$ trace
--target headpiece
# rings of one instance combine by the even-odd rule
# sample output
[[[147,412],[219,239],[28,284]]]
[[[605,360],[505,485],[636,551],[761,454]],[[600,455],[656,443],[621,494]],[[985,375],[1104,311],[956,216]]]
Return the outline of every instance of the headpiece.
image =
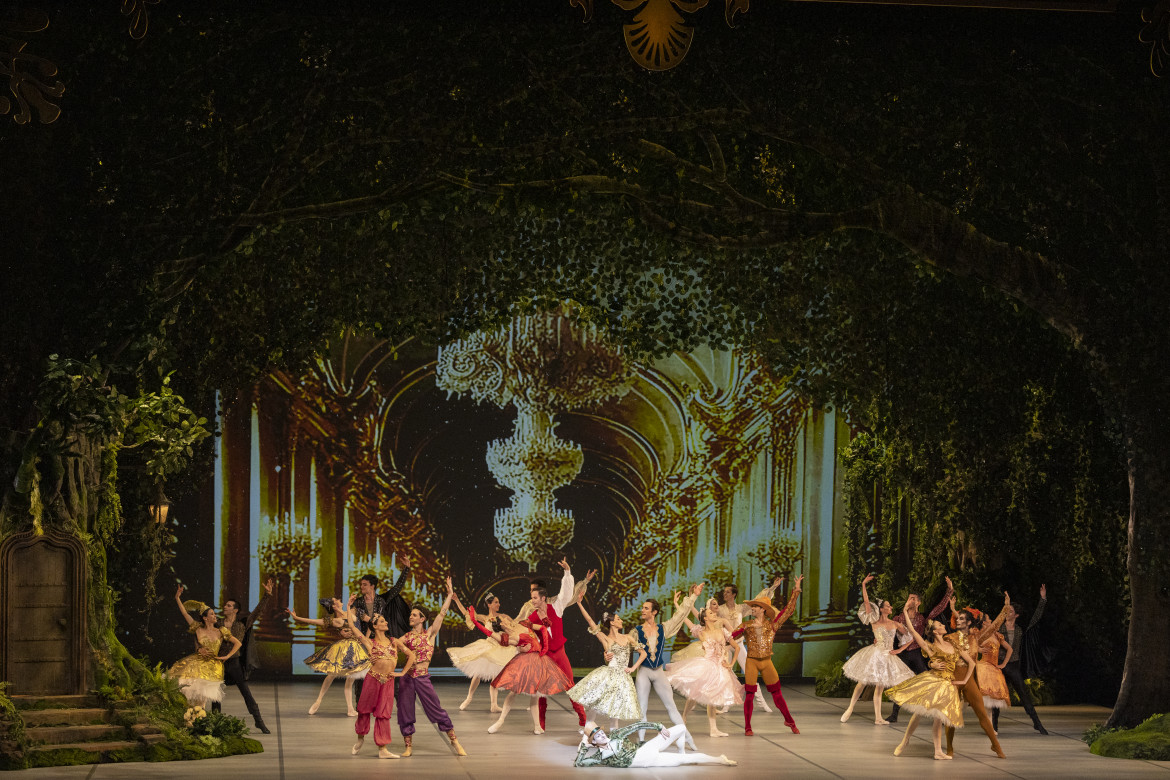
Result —
[[[200,616],[208,609],[212,607],[207,604],[198,600],[188,600],[183,602],[183,606],[185,610]]]
[[[489,602],[494,598],[496,598],[494,594],[493,593],[489,591],[484,597],[484,601],[485,603]]]
[[[610,613],[609,614],[608,611],[603,613],[602,620],[601,622],[603,623],[609,619]]]
[[[323,609],[327,612],[332,613],[334,610],[333,603],[334,599],[330,598],[321,598],[317,601]]]

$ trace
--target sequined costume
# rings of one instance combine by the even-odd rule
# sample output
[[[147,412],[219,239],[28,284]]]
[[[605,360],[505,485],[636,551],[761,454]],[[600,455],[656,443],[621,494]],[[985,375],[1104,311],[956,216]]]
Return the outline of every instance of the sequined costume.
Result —
[[[842,673],[850,679],[863,684],[887,688],[910,679],[914,674],[899,657],[890,654],[893,649],[896,631],[874,625],[881,615],[873,604],[864,621],[871,625],[874,635],[874,643],[858,651],[843,665]]]
[[[997,665],[999,655],[1000,643],[997,633],[993,633],[980,644],[978,660],[976,666],[976,675],[985,707],[989,709],[1004,709],[1010,707],[1010,695],[1003,672]]]
[[[600,727],[591,730],[580,742],[574,762],[574,767],[643,768],[668,767],[701,764],[720,764],[732,767],[736,763],[723,756],[717,757],[695,752],[686,753],[682,743],[690,737],[684,725],[675,725],[667,729],[660,723],[641,721],[612,731],[607,736]],[[628,737],[636,731],[657,730],[658,734],[640,745]]]
[[[743,709],[745,720],[745,735],[753,735],[751,724],[758,678],[762,676],[766,687],[786,724],[794,733],[799,733],[782,693],[782,687],[778,673],[772,661],[772,653],[775,634],[781,625],[795,612],[796,602],[801,592],[799,588],[793,591],[783,611],[776,610],[768,596],[745,602],[750,606],[757,606],[764,610],[764,618],[743,624],[733,632],[732,637],[744,636],[747,647],[747,655],[744,671],[745,678]]]
[[[721,628],[705,630],[703,641],[704,657],[673,660],[665,666],[666,676],[672,687],[686,698],[700,704],[719,707],[743,704],[742,688],[726,662],[729,634]]]
[[[468,677],[488,681],[495,679],[507,664],[518,652],[516,647],[502,645],[493,638],[484,638],[461,647],[448,648],[447,652],[452,664]],[[501,626],[489,625],[492,630],[497,631],[501,630]],[[487,621],[488,617],[484,614],[481,618]]]
[[[334,624],[335,618],[325,618],[324,623],[325,632],[337,638],[334,642],[303,660],[306,665],[318,672],[341,677],[347,676],[364,677],[370,666],[369,654],[358,640],[354,639],[347,625],[339,627]]]
[[[421,703],[425,716],[444,733],[453,733],[453,725],[447,712],[442,706],[434,689],[429,673],[429,665],[435,649],[431,638],[426,631],[410,631],[401,638],[402,642],[416,654],[416,662],[408,673],[399,679],[396,701],[398,706],[397,722],[403,737],[411,737],[415,731],[415,706],[417,701]]]
[[[367,676],[356,708],[358,713],[355,725],[355,733],[363,738],[370,730],[370,720],[373,718],[375,744],[381,747],[390,743],[392,739],[390,720],[392,715],[395,698],[395,677],[388,675],[382,675],[370,670]],[[392,666],[396,664],[397,650],[392,641],[381,645],[374,639],[370,653],[371,666],[379,660],[389,660]]]
[[[962,705],[958,689],[954,684],[954,672],[961,655],[955,650],[946,654],[934,644],[929,644],[922,649],[932,661],[937,659],[943,661],[944,669],[930,669],[886,690],[888,697],[903,709],[933,720],[940,720],[946,727],[963,727]]]
[[[224,664],[214,657],[207,657],[197,653],[183,657],[167,671],[167,676],[175,679],[184,695],[190,703],[222,702],[225,693]],[[214,635],[197,639],[199,646],[215,656],[221,643],[231,638],[231,632],[227,629],[220,627]],[[191,626],[191,633],[195,633],[199,625]]]
[[[569,698],[585,707],[620,720],[639,720],[642,716],[635,686],[630,674],[625,671],[629,665],[633,646],[615,642],[609,646],[613,656],[607,665],[595,668],[568,691]]]

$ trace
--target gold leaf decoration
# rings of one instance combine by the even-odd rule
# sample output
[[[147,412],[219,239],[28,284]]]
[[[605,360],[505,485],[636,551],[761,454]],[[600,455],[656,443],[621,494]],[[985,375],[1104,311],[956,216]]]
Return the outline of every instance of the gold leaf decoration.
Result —
[[[48,59],[26,52],[27,41],[24,36],[45,30],[50,23],[46,14],[35,12],[27,12],[20,18],[0,18],[0,78],[6,78],[12,98],[0,94],[0,115],[14,112],[13,119],[18,124],[27,124],[32,118],[34,108],[41,124],[49,124],[60,116],[60,108],[48,98],[60,98],[65,90],[61,80],[50,83],[46,81],[57,74],[57,67]]]
[[[141,40],[147,33],[149,21],[147,6],[159,4],[160,0],[121,0],[121,11],[122,15],[130,17],[129,32],[132,39]]]
[[[1161,2],[1142,10],[1141,17],[1145,25],[1139,33],[1139,40],[1150,46],[1150,70],[1156,76],[1160,77],[1164,74],[1167,64],[1170,60],[1170,0],[1161,0]]]
[[[694,13],[707,5],[708,0],[647,0],[636,14],[633,23],[622,26],[628,51],[637,63],[648,70],[663,71],[676,66],[688,54],[694,35],[694,30],[684,19],[680,12]],[[637,0],[611,0],[614,4],[627,11],[636,9],[642,4]]]

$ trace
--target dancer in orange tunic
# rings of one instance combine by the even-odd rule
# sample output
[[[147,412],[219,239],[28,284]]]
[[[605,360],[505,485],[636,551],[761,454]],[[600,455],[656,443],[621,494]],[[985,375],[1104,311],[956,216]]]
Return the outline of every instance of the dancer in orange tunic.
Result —
[[[794,734],[800,733],[790,713],[781,691],[779,676],[771,659],[774,636],[779,627],[793,614],[796,601],[802,590],[803,575],[797,578],[792,594],[783,612],[778,613],[768,597],[748,601],[754,620],[741,626],[731,635],[735,638],[745,636],[748,651],[745,669],[745,697],[743,708],[745,719],[745,735],[752,736],[751,720],[758,677],[763,676],[766,688],[772,695],[774,703],[784,717],[784,721]]]

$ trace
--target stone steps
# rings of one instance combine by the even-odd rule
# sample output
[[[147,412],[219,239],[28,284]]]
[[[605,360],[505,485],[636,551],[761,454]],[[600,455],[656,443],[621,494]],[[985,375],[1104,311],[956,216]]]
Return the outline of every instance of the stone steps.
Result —
[[[130,708],[133,704],[107,706],[95,695],[74,695],[70,696],[12,696],[13,700],[25,725],[25,734],[30,743],[27,754],[29,768],[75,764],[119,762],[144,760],[148,746],[164,741],[166,737],[157,726],[147,723],[124,724],[126,719],[117,717],[121,711]]]
[[[21,717],[28,728],[47,726],[70,725],[85,725],[97,723],[107,723],[109,719],[109,711],[104,708],[82,708],[72,709],[55,708],[51,709],[31,710],[27,709],[21,710]]]
[[[125,739],[126,735],[125,727],[113,724],[93,724],[91,725],[78,725],[26,727],[25,732],[26,736],[31,743],[55,744],[69,744],[93,742],[104,742],[119,739]]]
[[[61,695],[45,696],[15,695],[9,696],[19,710],[63,709],[78,709],[99,708],[103,707],[103,703],[97,696],[89,694],[82,694],[78,695]]]

